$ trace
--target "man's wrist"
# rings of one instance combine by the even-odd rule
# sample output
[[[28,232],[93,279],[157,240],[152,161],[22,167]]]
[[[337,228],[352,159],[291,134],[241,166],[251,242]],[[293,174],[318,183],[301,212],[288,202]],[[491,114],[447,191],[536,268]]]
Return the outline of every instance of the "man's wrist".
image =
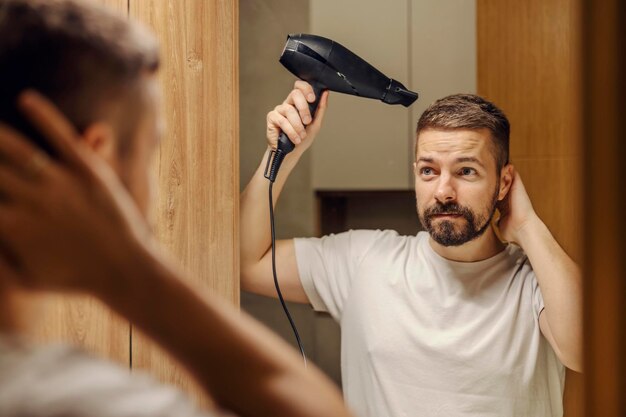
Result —
[[[530,244],[531,241],[539,234],[544,232],[548,230],[546,226],[536,213],[533,213],[533,215],[529,217],[517,231],[517,236],[516,241],[523,249]]]
[[[298,163],[304,151],[298,148],[296,148],[285,156],[281,166],[280,172],[282,177],[288,176]],[[274,149],[268,146],[267,150],[262,163],[262,168],[265,168],[269,159],[271,155],[270,154]]]

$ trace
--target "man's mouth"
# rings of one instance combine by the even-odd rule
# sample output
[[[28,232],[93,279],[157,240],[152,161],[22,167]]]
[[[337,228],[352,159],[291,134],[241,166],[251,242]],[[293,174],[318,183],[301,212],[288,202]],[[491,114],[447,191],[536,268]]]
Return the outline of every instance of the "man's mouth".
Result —
[[[444,218],[448,217],[452,218],[461,217],[461,214],[455,213],[438,213],[440,214],[436,214],[432,215],[432,217],[437,218]]]

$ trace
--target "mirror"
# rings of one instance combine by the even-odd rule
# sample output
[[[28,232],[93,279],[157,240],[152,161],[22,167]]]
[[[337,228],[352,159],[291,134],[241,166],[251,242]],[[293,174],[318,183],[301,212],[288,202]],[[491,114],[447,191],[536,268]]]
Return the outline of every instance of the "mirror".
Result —
[[[537,213],[567,253],[578,262],[581,258],[581,179],[570,168],[579,161],[581,145],[577,113],[582,94],[576,80],[580,70],[572,60],[578,47],[577,3],[569,0],[531,1],[523,5],[510,1],[495,4],[483,0],[403,1],[389,3],[352,0],[339,2],[271,0],[259,1],[241,0],[240,5],[240,63],[241,189],[245,186],[257,168],[266,147],[265,137],[266,114],[285,99],[292,87],[295,78],[277,62],[288,33],[313,33],[338,41],[382,71],[420,94],[418,101],[408,110],[346,95],[331,94],[326,118],[318,138],[290,176],[276,210],[277,238],[321,236],[353,229],[393,229],[404,235],[415,235],[421,228],[415,209],[414,176],[413,172],[415,127],[420,114],[435,100],[453,93],[476,93],[493,101],[504,110],[512,124],[510,158],[521,174]],[[330,316],[313,312],[309,305],[289,305],[310,358],[340,385],[340,335],[338,326]],[[242,293],[242,307],[295,345],[289,324],[276,300]],[[575,375],[568,379],[565,402],[566,416],[582,416],[580,384]],[[552,29],[556,21],[561,24],[559,37]]]

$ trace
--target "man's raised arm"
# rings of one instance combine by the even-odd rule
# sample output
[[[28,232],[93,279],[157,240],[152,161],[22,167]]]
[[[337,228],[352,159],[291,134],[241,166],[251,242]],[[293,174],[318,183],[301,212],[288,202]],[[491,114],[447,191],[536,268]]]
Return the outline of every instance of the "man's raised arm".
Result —
[[[14,130],[0,124],[0,227],[3,251],[0,255],[0,275],[17,285],[38,290],[87,292],[99,298],[155,340],[194,375],[219,405],[243,417],[278,416],[309,417],[350,416],[338,391],[326,377],[313,366],[306,369],[293,349],[250,317],[209,294],[203,297],[187,284],[183,274],[163,255],[142,215],[110,166],[78,140],[78,135],[64,117],[46,99],[30,94],[24,104],[31,118],[47,137],[58,158],[50,158]],[[37,161],[38,169],[34,170],[32,161]]]
[[[271,235],[270,231],[268,181],[263,175],[270,152],[268,148],[255,174],[241,195],[240,206],[241,283],[242,289],[267,296],[276,296],[273,279],[271,260]],[[326,108],[328,92],[323,94],[313,123],[307,103],[315,100],[312,87],[303,81],[297,81],[294,88],[285,101],[267,115],[267,138],[270,148],[275,147],[281,131],[286,133],[290,140],[296,144],[295,150],[286,156],[273,187],[273,205],[277,201],[287,178],[296,165],[299,159],[312,143],[320,128]],[[309,302],[301,283],[298,271],[293,239],[276,241],[276,268],[281,280],[281,290],[285,298],[290,301],[305,303]]]

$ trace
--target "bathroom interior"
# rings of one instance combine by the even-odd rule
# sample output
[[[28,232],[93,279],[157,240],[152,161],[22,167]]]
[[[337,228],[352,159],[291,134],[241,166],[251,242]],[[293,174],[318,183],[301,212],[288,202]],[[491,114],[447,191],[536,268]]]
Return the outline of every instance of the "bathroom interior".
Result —
[[[620,181],[621,160],[626,154],[618,108],[625,60],[620,60],[619,1],[594,2],[589,0],[399,0],[391,2],[368,0],[97,0],[149,25],[161,42],[162,66],[159,78],[164,90],[166,133],[153,167],[158,171],[158,198],[154,214],[157,236],[182,264],[203,291],[214,293],[261,321],[295,347],[292,331],[278,300],[241,291],[239,280],[239,243],[247,232],[239,228],[239,195],[255,171],[266,148],[266,114],[292,90],[295,77],[277,62],[289,33],[312,33],[338,41],[420,95],[416,103],[407,109],[331,92],[325,122],[314,147],[306,154],[292,174],[275,209],[277,238],[321,236],[353,229],[392,229],[409,236],[422,230],[415,208],[413,161],[416,122],[421,114],[434,100],[458,92],[478,94],[500,105],[511,121],[511,159],[523,178],[535,209],[565,251],[584,268],[584,374],[567,371],[564,401],[565,417],[626,416],[626,267],[623,254],[626,244],[623,210],[626,206]],[[88,296],[54,296],[44,323],[36,331],[39,341],[67,341],[134,369],[147,369],[161,380],[180,386],[202,404],[207,400],[190,375],[136,329]],[[309,305],[288,304],[310,361],[320,367],[340,388],[341,381],[339,325],[328,315],[314,312]]]

